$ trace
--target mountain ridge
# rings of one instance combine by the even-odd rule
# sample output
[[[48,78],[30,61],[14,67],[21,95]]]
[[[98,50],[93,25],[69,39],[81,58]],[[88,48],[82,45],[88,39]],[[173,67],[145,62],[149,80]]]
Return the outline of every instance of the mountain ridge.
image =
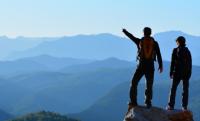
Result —
[[[114,57],[125,60],[134,60],[136,59],[137,49],[133,42],[128,38],[124,36],[120,36],[114,35],[108,33],[102,33],[104,34],[86,35],[69,36],[71,37],[65,36],[53,41],[45,41],[41,43],[37,46],[26,50],[11,54],[10,57],[15,59],[18,58],[34,56],[46,54],[51,56],[60,57],[67,57],[78,58],[91,59],[100,60],[105,59],[110,57]],[[166,31],[168,32],[163,32],[154,34],[153,36],[158,42],[160,46],[162,57],[163,55],[163,60],[170,60],[172,51],[176,46],[175,40],[178,36],[182,36],[186,37],[187,42],[186,42],[188,46],[192,53],[192,55],[194,59],[194,64],[196,64],[200,65],[197,60],[195,60],[198,56],[199,58],[198,49],[198,44],[200,44],[199,39],[200,41],[200,36],[195,36],[185,33],[181,31]],[[168,50],[170,51],[165,51]]]

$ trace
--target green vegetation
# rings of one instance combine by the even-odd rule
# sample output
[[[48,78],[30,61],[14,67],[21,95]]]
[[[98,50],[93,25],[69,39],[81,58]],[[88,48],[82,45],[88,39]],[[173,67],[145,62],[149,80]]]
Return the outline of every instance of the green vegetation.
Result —
[[[49,112],[43,111],[36,113],[32,113],[22,117],[11,120],[8,121],[79,121],[77,120],[68,118],[67,116],[63,116],[56,113]]]

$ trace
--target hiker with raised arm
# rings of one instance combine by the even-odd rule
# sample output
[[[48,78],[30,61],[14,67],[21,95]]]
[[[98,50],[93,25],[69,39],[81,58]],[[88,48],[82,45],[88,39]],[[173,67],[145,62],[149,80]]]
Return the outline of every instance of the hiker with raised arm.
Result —
[[[153,88],[154,76],[154,61],[158,60],[159,67],[158,69],[160,73],[163,71],[163,64],[161,55],[159,45],[154,39],[155,38],[151,37],[151,28],[147,27],[146,26],[143,30],[144,35],[141,39],[137,38],[130,33],[125,29],[123,29],[123,33],[131,39],[136,45],[138,49],[138,54],[137,59],[139,63],[138,62],[137,68],[132,79],[132,83],[130,89],[130,100],[129,104],[128,111],[132,108],[136,106],[138,106],[137,99],[137,87],[140,80],[144,75],[146,79],[145,102],[145,104],[147,108],[151,108],[152,104]]]
[[[182,79],[183,86],[182,101],[182,110],[187,110],[188,102],[189,83],[189,80],[191,76],[192,70],[192,59],[191,54],[189,50],[186,46],[186,41],[184,37],[182,36],[181,36],[177,38],[176,41],[178,47],[173,50],[171,61],[170,73],[170,77],[172,80],[172,85],[170,94],[169,101],[167,108],[167,110],[172,110],[174,109],[176,93],[177,87]]]

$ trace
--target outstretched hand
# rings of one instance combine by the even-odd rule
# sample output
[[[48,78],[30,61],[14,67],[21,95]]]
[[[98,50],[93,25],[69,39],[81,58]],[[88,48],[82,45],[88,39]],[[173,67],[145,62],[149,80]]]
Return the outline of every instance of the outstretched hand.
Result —
[[[170,79],[173,79],[173,75],[170,75]]]
[[[173,75],[174,77],[173,73],[170,72],[170,79],[173,79]]]
[[[123,27],[122,32],[125,32],[128,31],[124,28]]]

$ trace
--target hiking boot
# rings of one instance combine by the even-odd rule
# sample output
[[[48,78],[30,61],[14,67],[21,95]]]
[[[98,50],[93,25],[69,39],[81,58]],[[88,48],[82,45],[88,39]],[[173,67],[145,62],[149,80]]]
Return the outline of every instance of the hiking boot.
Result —
[[[139,105],[136,103],[129,103],[128,106],[128,111],[129,111],[133,108]]]
[[[139,105],[136,103],[129,103],[128,106],[128,112],[133,108]]]
[[[187,111],[187,107],[182,107],[182,111]]]
[[[139,105],[136,103],[129,103],[128,106],[128,110],[126,114],[127,115],[131,110],[132,109],[137,106]]]
[[[146,108],[149,109],[152,107],[152,104],[146,104]]]
[[[166,110],[174,110],[174,107],[168,105],[166,108]]]

